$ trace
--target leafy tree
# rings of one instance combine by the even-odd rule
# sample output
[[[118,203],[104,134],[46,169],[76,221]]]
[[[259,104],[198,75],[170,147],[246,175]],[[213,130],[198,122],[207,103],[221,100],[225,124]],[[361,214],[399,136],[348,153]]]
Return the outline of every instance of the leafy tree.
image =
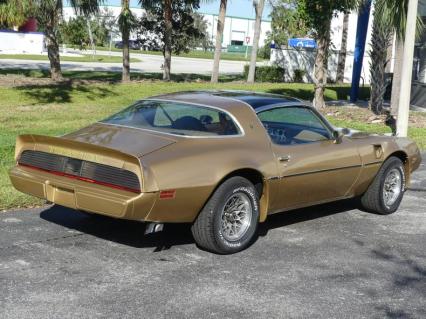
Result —
[[[223,33],[226,15],[227,1],[228,0],[220,0],[220,6],[217,24],[217,29],[216,33],[215,46],[214,59],[211,80],[212,83],[216,83],[218,82],[219,72],[220,56],[222,51],[222,45]]]
[[[29,1],[11,0],[4,0],[0,2],[0,28],[11,28],[19,26],[23,24],[28,18],[31,14],[31,7]]]
[[[194,19],[194,10],[199,8],[199,0],[173,0],[170,4],[170,8],[167,7],[169,0],[164,0],[164,4],[162,1],[153,1],[142,6],[146,9],[146,13],[141,19],[141,24],[142,34],[149,35],[158,37],[164,57],[164,68],[163,79],[169,81],[170,77],[171,55],[173,51],[176,55],[182,52],[188,52],[195,40],[200,40],[206,37],[206,33],[195,26]]]
[[[194,11],[192,15],[194,21],[193,22],[193,27],[199,31],[195,34],[190,34],[190,38],[188,43],[188,47],[192,49],[201,48],[205,51],[212,47],[212,42],[209,36],[208,27],[208,22],[204,18],[204,16]]]
[[[271,2],[272,10],[270,15],[271,19],[271,32],[268,32],[266,42],[268,46],[273,42],[279,46],[288,44],[288,39],[298,37],[304,37],[309,33],[310,29],[307,25],[304,18],[301,13],[297,8],[298,0],[276,0]]]
[[[59,26],[60,40],[61,43],[71,44],[77,46],[81,49],[84,49],[89,42],[90,44],[90,37],[88,27],[89,22],[92,31],[93,39],[95,44],[103,46],[108,42],[110,36],[109,21],[108,23],[109,16],[102,16],[98,15],[93,18],[88,19],[87,17],[79,16],[71,18],[67,21],[62,21]]]
[[[60,42],[68,44],[77,45],[82,49],[89,43],[89,36],[87,28],[86,18],[80,16],[72,18],[68,21],[64,21],[60,23],[59,28]]]
[[[307,27],[313,30],[313,35],[317,42],[317,51],[315,61],[315,72],[314,76],[315,82],[315,94],[313,103],[316,108],[325,108],[324,95],[325,88],[327,81],[327,70],[328,52],[330,44],[330,31],[332,18],[340,12],[346,12],[352,9],[356,6],[356,0],[298,0],[297,7],[301,17],[305,19]]]

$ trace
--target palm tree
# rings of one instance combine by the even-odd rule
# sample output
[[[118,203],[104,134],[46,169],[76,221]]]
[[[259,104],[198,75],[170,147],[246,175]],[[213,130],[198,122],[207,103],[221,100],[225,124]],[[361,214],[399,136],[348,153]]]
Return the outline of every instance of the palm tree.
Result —
[[[374,11],[374,19],[372,29],[371,45],[370,56],[371,60],[370,65],[370,81],[371,85],[370,108],[374,114],[382,114],[384,111],[383,107],[384,103],[384,96],[386,89],[385,72],[386,66],[389,61],[387,60],[388,54],[387,55],[388,48],[391,44],[392,34],[392,29],[389,24],[385,23],[378,17],[379,11]]]
[[[248,75],[247,82],[250,83],[254,83],[255,79],[255,72],[257,56],[258,47],[261,29],[261,22],[264,6],[265,1],[263,0],[253,0],[253,5],[255,10],[256,16],[255,21],[254,34],[252,50]]]
[[[211,78],[211,82],[216,83],[218,82],[220,57],[222,49],[222,43],[223,33],[226,15],[227,0],[220,0],[220,7],[218,19],[217,23],[216,40],[215,45],[214,60],[212,74]]]
[[[0,2],[0,23],[1,27],[12,28],[22,25],[28,18],[30,14],[30,6],[27,1],[13,0],[5,0]]]
[[[338,58],[338,62],[337,71],[336,81],[338,84],[342,84],[344,80],[345,67],[346,63],[347,47],[347,43],[349,20],[349,15],[348,13],[344,13],[343,25],[342,32],[341,47]]]
[[[130,67],[129,46],[129,42],[130,32],[136,24],[136,19],[132,13],[129,6],[129,0],[121,0],[121,12],[118,20],[119,24],[119,28],[122,35],[122,41],[123,47],[122,52],[123,60],[122,81],[126,82],[130,81]]]
[[[399,92],[401,77],[401,73],[403,45],[407,15],[408,5],[408,0],[395,1],[393,0],[377,0],[375,4],[375,10],[373,26],[376,25],[383,29],[387,29],[390,34],[395,33],[397,46],[396,49],[396,58],[394,68],[394,74],[392,90],[392,101],[391,114],[396,115],[398,111]],[[380,113],[384,111],[381,106],[383,103],[383,87],[385,87],[384,78],[378,74],[382,71],[377,68],[386,63],[386,55],[382,55],[381,60],[376,60],[370,69],[372,80],[376,82],[372,87],[372,92],[371,105],[373,112]],[[372,48],[371,54],[380,55],[379,51],[386,50],[388,45],[390,45],[390,40],[384,37],[381,39],[375,39],[378,41]],[[423,23],[420,17],[418,17],[417,28],[418,34],[421,34]],[[373,39],[376,34],[373,31]],[[395,121],[389,121],[390,124]]]

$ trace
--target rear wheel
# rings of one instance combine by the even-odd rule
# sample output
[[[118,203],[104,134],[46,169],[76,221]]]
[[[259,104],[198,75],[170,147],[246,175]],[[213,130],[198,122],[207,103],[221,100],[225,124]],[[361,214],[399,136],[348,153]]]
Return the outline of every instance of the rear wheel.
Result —
[[[201,247],[212,252],[223,254],[230,254],[240,251],[248,246],[251,242],[256,231],[259,217],[259,211],[258,196],[252,183],[246,179],[241,177],[232,177],[219,186],[198,216],[191,229],[196,243]]]
[[[361,205],[368,211],[384,215],[394,213],[398,208],[401,202],[405,188],[405,175],[403,163],[399,158],[394,157],[390,157],[382,166],[371,185],[361,198]]]

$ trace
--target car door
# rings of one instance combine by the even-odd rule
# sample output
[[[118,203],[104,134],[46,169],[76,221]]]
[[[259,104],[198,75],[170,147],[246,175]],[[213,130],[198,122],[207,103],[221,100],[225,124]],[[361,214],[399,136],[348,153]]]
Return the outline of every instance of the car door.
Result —
[[[301,207],[342,198],[346,196],[359,175],[361,167],[361,161],[356,146],[352,144],[351,140],[345,138],[337,142],[333,137],[333,132],[330,126],[315,112],[311,108],[303,106],[286,106],[282,107],[275,107],[258,112],[259,118],[265,127],[272,141],[272,149],[276,158],[280,182],[278,198],[273,205],[275,211],[291,208]]]

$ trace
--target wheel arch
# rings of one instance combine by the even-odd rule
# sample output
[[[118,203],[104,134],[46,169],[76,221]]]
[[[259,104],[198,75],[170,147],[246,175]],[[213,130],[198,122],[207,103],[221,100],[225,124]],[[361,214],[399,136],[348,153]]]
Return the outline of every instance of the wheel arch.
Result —
[[[243,168],[236,169],[230,172],[221,178],[216,185],[212,191],[209,197],[206,201],[207,202],[221,184],[227,180],[232,177],[239,176],[245,178],[251,182],[254,186],[259,196],[259,221],[263,223],[266,219],[268,211],[269,199],[269,186],[262,173],[258,169],[247,167]]]
[[[399,158],[402,162],[404,166],[404,170],[406,181],[406,183],[409,183],[410,177],[410,169],[409,165],[408,154],[405,152],[401,150],[400,150],[390,153],[385,160],[385,161],[389,159],[390,157],[394,157]]]

